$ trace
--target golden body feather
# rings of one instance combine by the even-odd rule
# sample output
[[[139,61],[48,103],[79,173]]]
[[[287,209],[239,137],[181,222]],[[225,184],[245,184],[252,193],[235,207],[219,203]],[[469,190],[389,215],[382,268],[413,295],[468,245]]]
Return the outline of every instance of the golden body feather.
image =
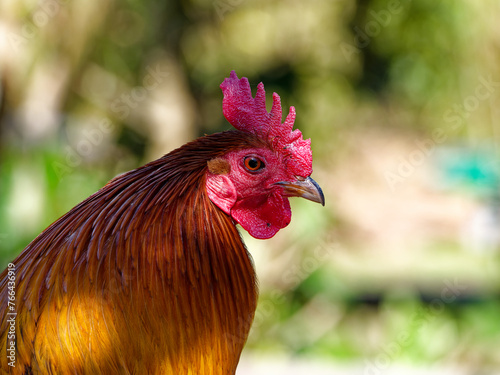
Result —
[[[209,200],[205,187],[207,162],[229,151],[262,145],[262,141],[247,133],[230,131],[200,138],[140,168],[119,176],[51,225],[31,243],[13,262],[16,267],[16,340],[17,350],[15,367],[6,366],[7,328],[7,270],[0,275],[0,313],[1,321],[0,348],[3,369],[14,374],[184,374],[201,375],[234,373],[254,315],[257,296],[256,280],[252,262],[232,219]]]

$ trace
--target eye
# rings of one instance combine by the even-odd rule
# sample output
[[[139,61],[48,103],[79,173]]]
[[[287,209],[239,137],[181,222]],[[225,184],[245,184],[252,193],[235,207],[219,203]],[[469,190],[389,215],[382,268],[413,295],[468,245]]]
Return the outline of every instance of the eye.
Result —
[[[244,165],[247,170],[251,172],[255,172],[260,170],[264,168],[265,166],[264,162],[258,158],[254,156],[248,156],[244,158]]]

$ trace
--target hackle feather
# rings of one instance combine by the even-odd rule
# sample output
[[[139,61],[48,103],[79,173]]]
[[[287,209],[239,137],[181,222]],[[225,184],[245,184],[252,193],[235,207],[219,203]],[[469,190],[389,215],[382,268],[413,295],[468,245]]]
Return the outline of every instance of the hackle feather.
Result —
[[[232,219],[209,200],[205,187],[207,162],[230,151],[262,145],[262,141],[254,135],[239,131],[230,131],[200,138],[140,168],[119,176],[48,227],[13,262],[16,267],[16,368],[9,368],[10,373],[77,374],[111,373],[130,374],[233,374],[253,319],[257,296],[256,280],[252,262]],[[7,303],[6,270],[0,276],[0,350],[4,362],[7,345],[6,314]]]

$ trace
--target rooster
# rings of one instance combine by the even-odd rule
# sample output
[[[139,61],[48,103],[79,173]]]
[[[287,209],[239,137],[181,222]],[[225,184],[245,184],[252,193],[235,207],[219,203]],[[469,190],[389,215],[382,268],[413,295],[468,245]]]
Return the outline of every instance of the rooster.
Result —
[[[236,227],[238,223],[255,238],[268,239],[290,223],[291,213],[288,197],[302,197],[324,205],[324,196],[318,184],[310,178],[312,163],[310,140],[304,140],[299,130],[292,130],[296,112],[292,106],[283,125],[280,97],[274,92],[271,113],[266,111],[264,86],[260,82],[254,99],[247,78],[239,79],[233,70],[220,86],[223,92],[223,114],[235,129],[199,138],[144,166],[117,177],[52,224],[28,245],[0,276],[0,300],[1,322],[0,341],[2,369],[17,374],[176,374],[204,375],[234,374],[253,319],[257,301],[256,277],[252,261]]]

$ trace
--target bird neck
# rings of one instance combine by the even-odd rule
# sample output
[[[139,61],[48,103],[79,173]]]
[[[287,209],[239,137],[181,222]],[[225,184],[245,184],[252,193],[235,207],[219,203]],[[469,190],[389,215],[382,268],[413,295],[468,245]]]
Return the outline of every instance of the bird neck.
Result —
[[[119,369],[134,369],[133,373],[233,374],[252,322],[257,302],[256,278],[251,259],[230,216],[226,215],[209,200],[205,187],[207,161],[223,152],[226,147],[221,138],[235,138],[235,145],[244,145],[246,141],[241,134],[232,131],[228,134],[205,137],[184,146],[145,166],[116,177],[100,190],[76,206],[41,233],[14,261],[19,279],[16,291],[19,325],[23,327],[18,349],[20,364],[48,369],[56,362],[61,372],[114,373]],[[95,348],[100,348],[103,356],[96,356]]]
[[[114,213],[111,217],[121,216],[124,221],[118,220],[114,226],[116,231],[119,227],[122,234],[115,237],[121,252],[114,255],[126,295],[135,296],[140,290],[144,309],[139,311],[145,316],[158,318],[148,323],[147,331],[160,332],[169,324],[168,334],[163,333],[156,339],[163,341],[173,373],[185,373],[202,374],[231,372],[235,369],[252,323],[256,307],[257,295],[256,278],[251,257],[245,247],[231,217],[223,212],[210,201],[205,188],[206,168],[195,170],[177,169],[174,175],[169,168],[159,167],[156,172],[147,172],[152,178],[144,178],[136,181],[148,181],[148,189],[137,189],[133,200],[129,202],[126,193],[121,199],[135,212],[126,223],[127,214]],[[215,364],[222,367],[214,371]],[[139,312],[135,309],[130,314]]]

